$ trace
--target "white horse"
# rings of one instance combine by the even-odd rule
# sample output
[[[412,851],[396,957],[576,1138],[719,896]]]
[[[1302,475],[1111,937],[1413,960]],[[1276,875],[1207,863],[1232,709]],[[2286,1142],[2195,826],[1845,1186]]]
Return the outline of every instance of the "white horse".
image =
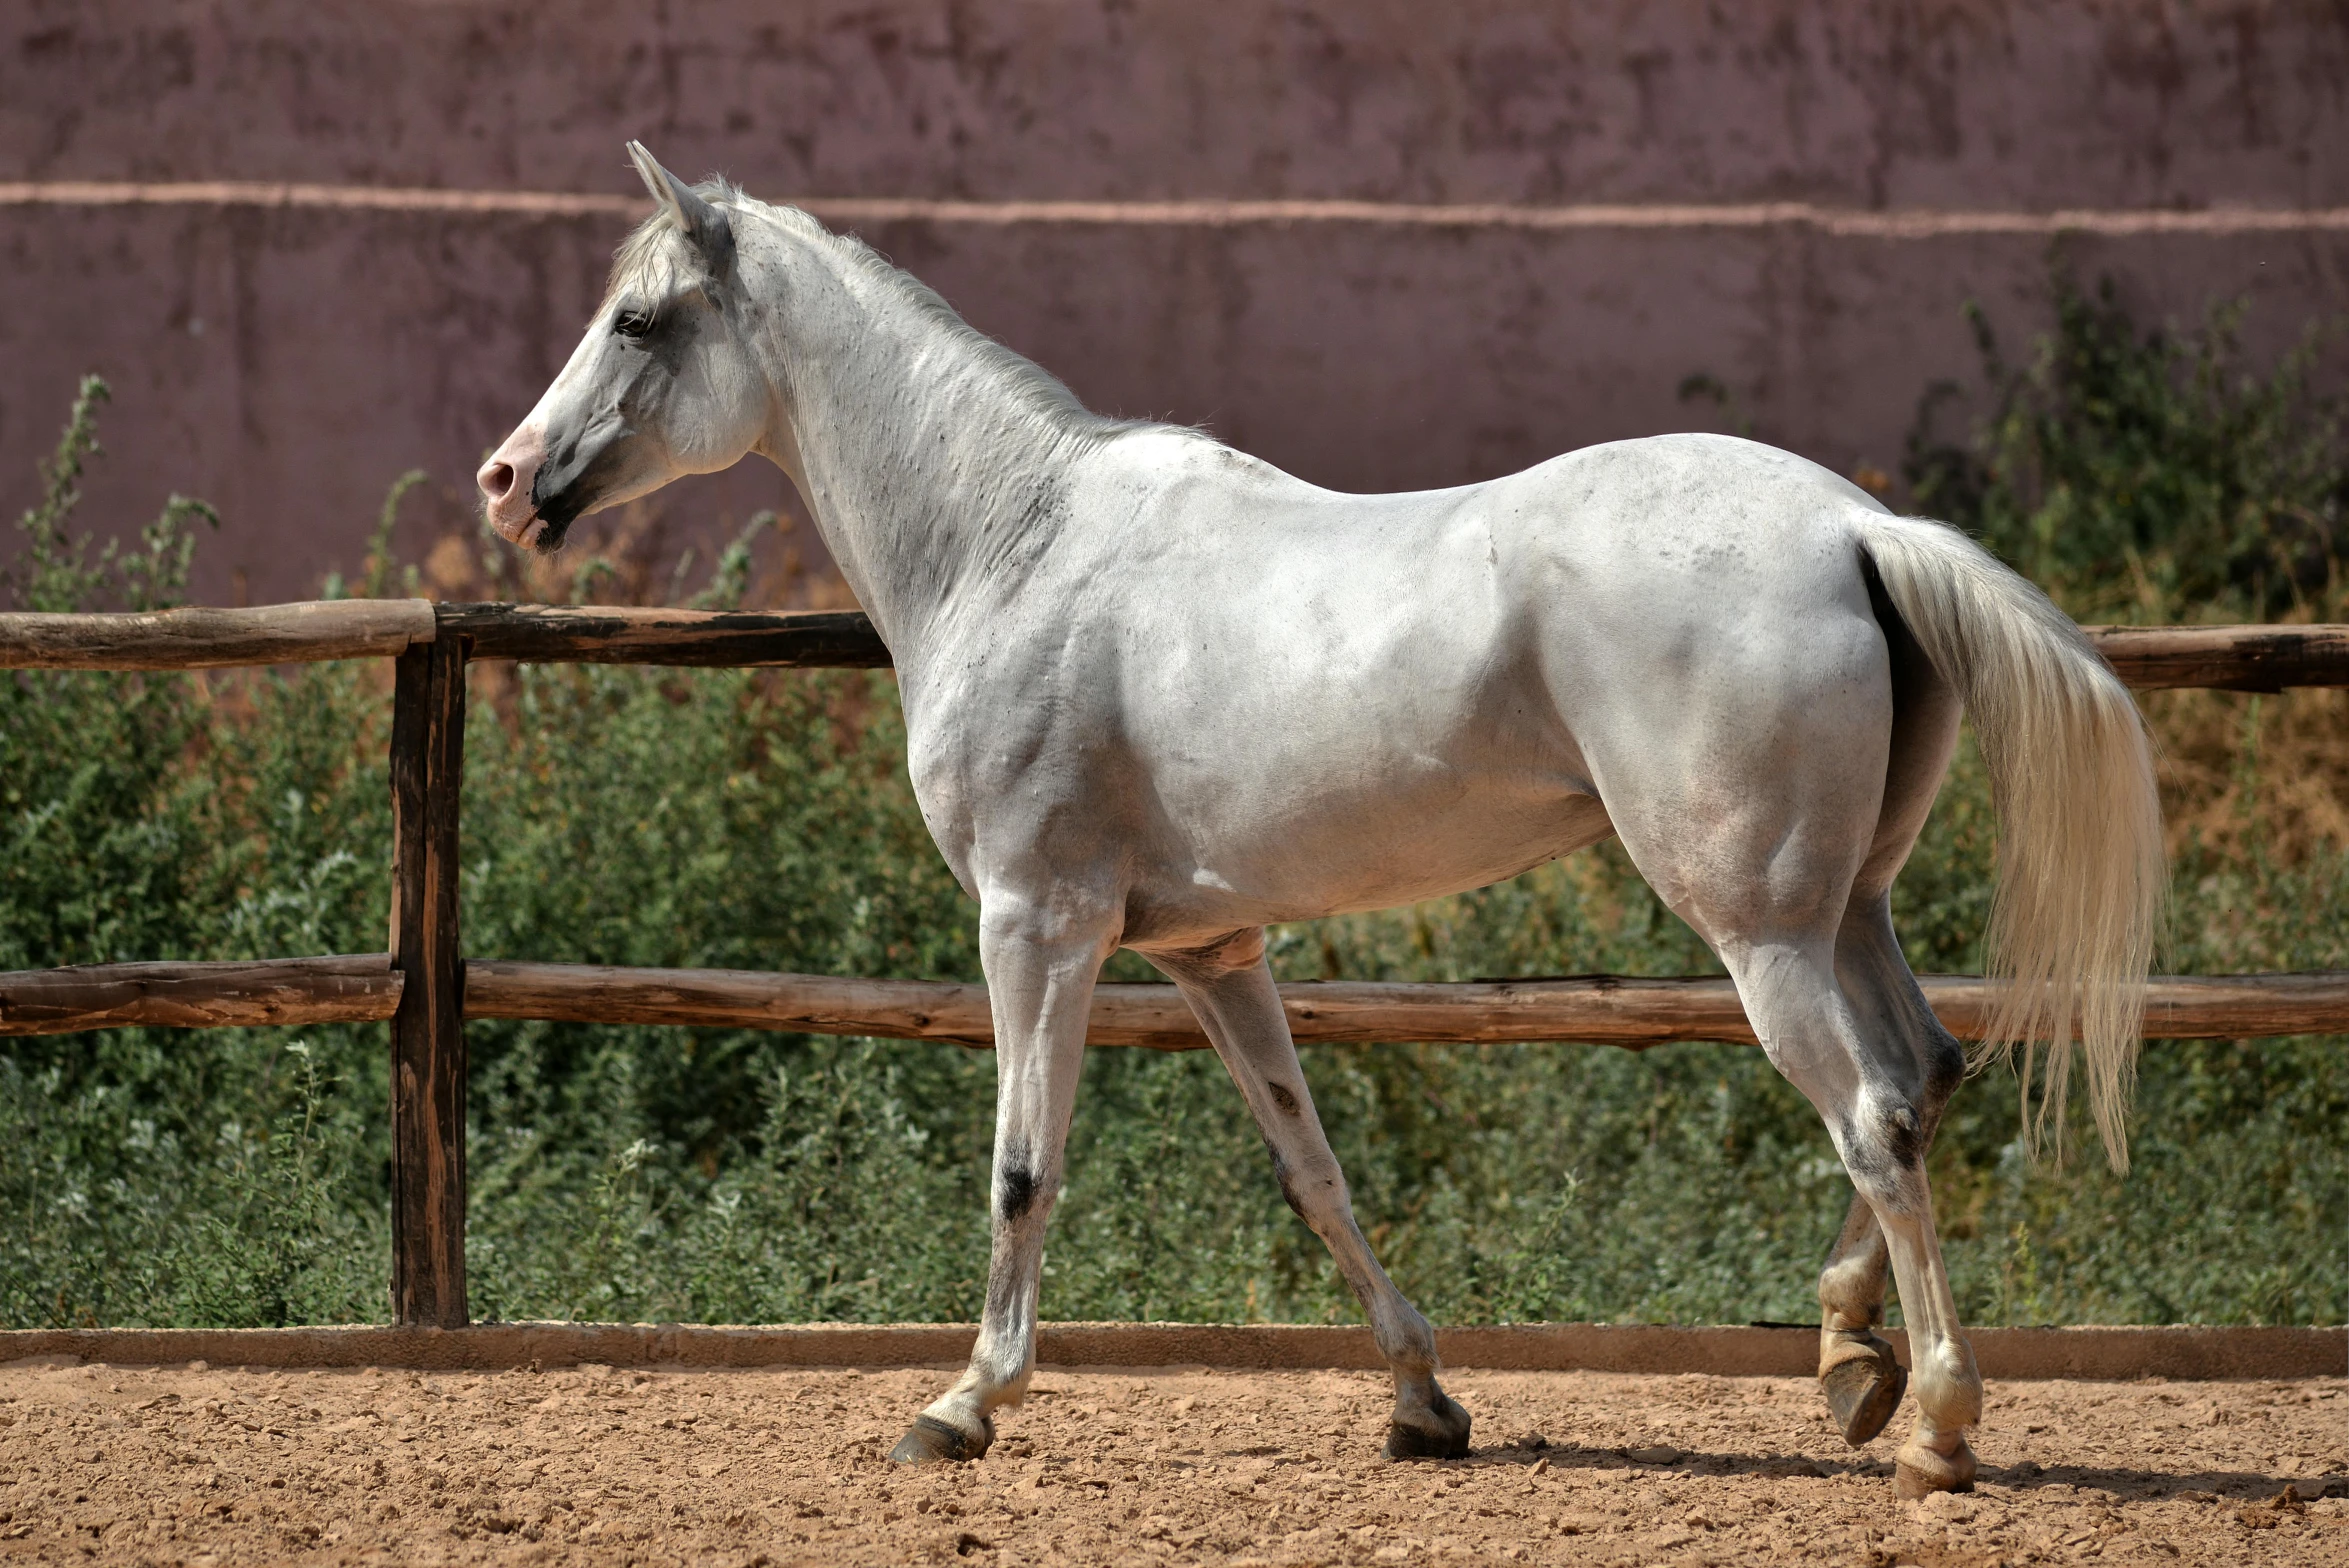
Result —
[[[1480,887],[1616,834],[1647,881],[1719,954],[1771,1060],[1818,1108],[1857,1194],[1822,1276],[1822,1383],[1848,1440],[1864,1444],[1888,1422],[1908,1379],[1876,1329],[1890,1266],[1909,1325],[1919,1418],[1896,1463],[1904,1493],[1969,1487],[1982,1390],[1939,1253],[1923,1158],[1966,1059],[1923,1001],[1890,926],[1888,894],[1945,771],[1963,707],[1975,717],[2005,827],[1994,950],[2012,985],[1998,1038],[2050,1042],[2042,1118],[2059,1111],[2076,1030],[2099,1128],[2117,1165],[2163,867],[2150,754],[2132,700],[2075,627],[2037,590],[1946,526],[1898,518],[1828,470],[1756,443],[1697,434],[1604,444],[1493,482],[1422,494],[1350,496],[1315,488],[1193,430],[1101,418],[860,243],[717,182],[691,189],[629,144],[659,209],[620,249],[606,299],[563,372],[478,475],[489,518],[509,541],[553,551],[574,518],[760,452],[788,473],[896,662],[916,796],[946,861],[976,900],[1000,1064],[990,1263],[981,1329],[966,1373],[916,1420],[894,1455],[909,1462],[976,1458],[1029,1382],[1045,1222],[1057,1195],[1097,969],[1116,947],[1137,949],[1180,986],[1263,1130],[1281,1187],[1358,1296],[1397,1387],[1386,1452],[1397,1459],[1464,1455],[1470,1417],[1439,1388],[1433,1333],[1371,1255],[1307,1090],[1265,959],[1262,927]]]

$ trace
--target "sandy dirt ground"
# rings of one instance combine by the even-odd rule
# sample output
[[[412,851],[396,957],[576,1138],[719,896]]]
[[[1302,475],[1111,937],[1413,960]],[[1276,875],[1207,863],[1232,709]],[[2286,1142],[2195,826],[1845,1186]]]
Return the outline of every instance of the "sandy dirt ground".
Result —
[[[1377,1460],[1387,1392],[1368,1372],[1045,1371],[982,1463],[916,1472],[892,1469],[883,1457],[908,1417],[947,1380],[944,1372],[560,1370],[441,1374],[0,1365],[0,1563],[239,1564],[878,1564],[1835,1563],[1869,1567],[2071,1563],[2349,1564],[2349,1397],[2340,1383],[2018,1383],[1992,1387],[1975,1494],[1902,1503],[1889,1481],[1892,1435],[1857,1453],[1843,1447],[1808,1381],[1459,1371],[1447,1380],[1477,1419],[1475,1452],[1464,1462],[1396,1466]]]

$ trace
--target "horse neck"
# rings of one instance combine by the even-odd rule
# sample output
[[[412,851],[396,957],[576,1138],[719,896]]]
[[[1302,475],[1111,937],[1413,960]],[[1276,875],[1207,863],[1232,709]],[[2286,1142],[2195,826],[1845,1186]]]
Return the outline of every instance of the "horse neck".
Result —
[[[1051,504],[1070,466],[1113,425],[1084,413],[1039,370],[963,328],[895,274],[876,269],[835,240],[793,234],[777,225],[779,275],[767,292],[789,300],[768,334],[767,353],[789,426],[768,447],[799,487],[830,552],[904,671],[949,633],[958,616],[981,616],[1015,586],[1059,524],[1061,509]]]

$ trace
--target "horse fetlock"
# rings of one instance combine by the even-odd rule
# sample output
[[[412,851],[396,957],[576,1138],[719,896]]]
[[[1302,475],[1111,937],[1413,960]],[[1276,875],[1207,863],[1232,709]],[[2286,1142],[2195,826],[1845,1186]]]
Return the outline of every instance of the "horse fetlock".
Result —
[[[975,1351],[963,1381],[929,1409],[929,1413],[964,1425],[963,1411],[968,1410],[968,1421],[986,1421],[999,1408],[1024,1406],[1034,1375],[1033,1351],[1011,1346],[995,1346]]]
[[[1890,1343],[1870,1332],[1830,1329],[1823,1332],[1818,1376],[1831,1412],[1848,1445],[1861,1448],[1880,1434],[1898,1407],[1908,1382],[1908,1372],[1898,1363]]]
[[[1827,1344],[1833,1336],[1842,1335],[1862,1339],[1869,1338],[1882,1321],[1881,1302],[1871,1309],[1851,1309],[1828,1306],[1822,1312],[1823,1349],[1822,1370],[1824,1372]]]
[[[1971,1492],[1979,1466],[1961,1428],[1938,1430],[1921,1420],[1916,1430],[1895,1456],[1895,1484],[1898,1495],[1913,1500],[1939,1492]]]
[[[1469,1412],[1431,1383],[1425,1396],[1411,1399],[1399,1394],[1382,1456],[1390,1461],[1447,1460],[1467,1457],[1472,1423]]]
[[[1915,1394],[1921,1418],[1940,1431],[1962,1432],[1980,1422],[1983,1402],[1983,1385],[1968,1346],[1959,1338],[1915,1354]]]
[[[1824,1330],[1865,1334],[1882,1323],[1884,1309],[1886,1258],[1881,1249],[1861,1249],[1839,1254],[1820,1272],[1818,1292]]]
[[[1438,1364],[1434,1330],[1423,1315],[1398,1293],[1381,1273],[1374,1273],[1366,1287],[1357,1287],[1357,1295],[1363,1298],[1375,1345],[1395,1377],[1400,1399],[1409,1391],[1433,1395],[1437,1393],[1434,1377]]]

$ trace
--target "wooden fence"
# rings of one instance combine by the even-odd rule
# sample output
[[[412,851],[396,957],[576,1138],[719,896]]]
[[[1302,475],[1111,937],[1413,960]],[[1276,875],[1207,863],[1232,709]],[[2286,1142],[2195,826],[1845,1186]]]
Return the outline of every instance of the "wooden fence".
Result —
[[[461,1327],[468,1319],[464,1253],[466,1017],[745,1027],[991,1045],[986,993],[981,985],[464,959],[459,936],[458,853],[466,665],[486,659],[696,666],[886,667],[890,655],[864,615],[411,602],[333,601],[133,614],[0,615],[0,668],[151,670],[213,668],[372,657],[396,660],[390,765],[395,841],[389,953],[229,962],[126,963],[0,974],[0,1035],[45,1034],[128,1026],[208,1027],[389,1020],[392,1056],[394,1319],[402,1325]],[[1300,1042],[1579,1041],[1640,1048],[1673,1040],[1754,1040],[1731,985],[1721,978],[1583,977],[1457,984],[1306,983],[1280,987],[1292,1028]],[[2349,626],[2091,629],[2099,649],[2131,687],[2264,691],[2349,684]],[[2155,979],[2145,1029],[2152,1038],[2232,1038],[2349,1030],[2349,972]],[[1097,995],[1088,1042],[1184,1051],[1207,1044],[1170,985],[1103,985]],[[1990,988],[1970,977],[1925,977],[1926,996],[1956,1035],[1979,1038]]]

